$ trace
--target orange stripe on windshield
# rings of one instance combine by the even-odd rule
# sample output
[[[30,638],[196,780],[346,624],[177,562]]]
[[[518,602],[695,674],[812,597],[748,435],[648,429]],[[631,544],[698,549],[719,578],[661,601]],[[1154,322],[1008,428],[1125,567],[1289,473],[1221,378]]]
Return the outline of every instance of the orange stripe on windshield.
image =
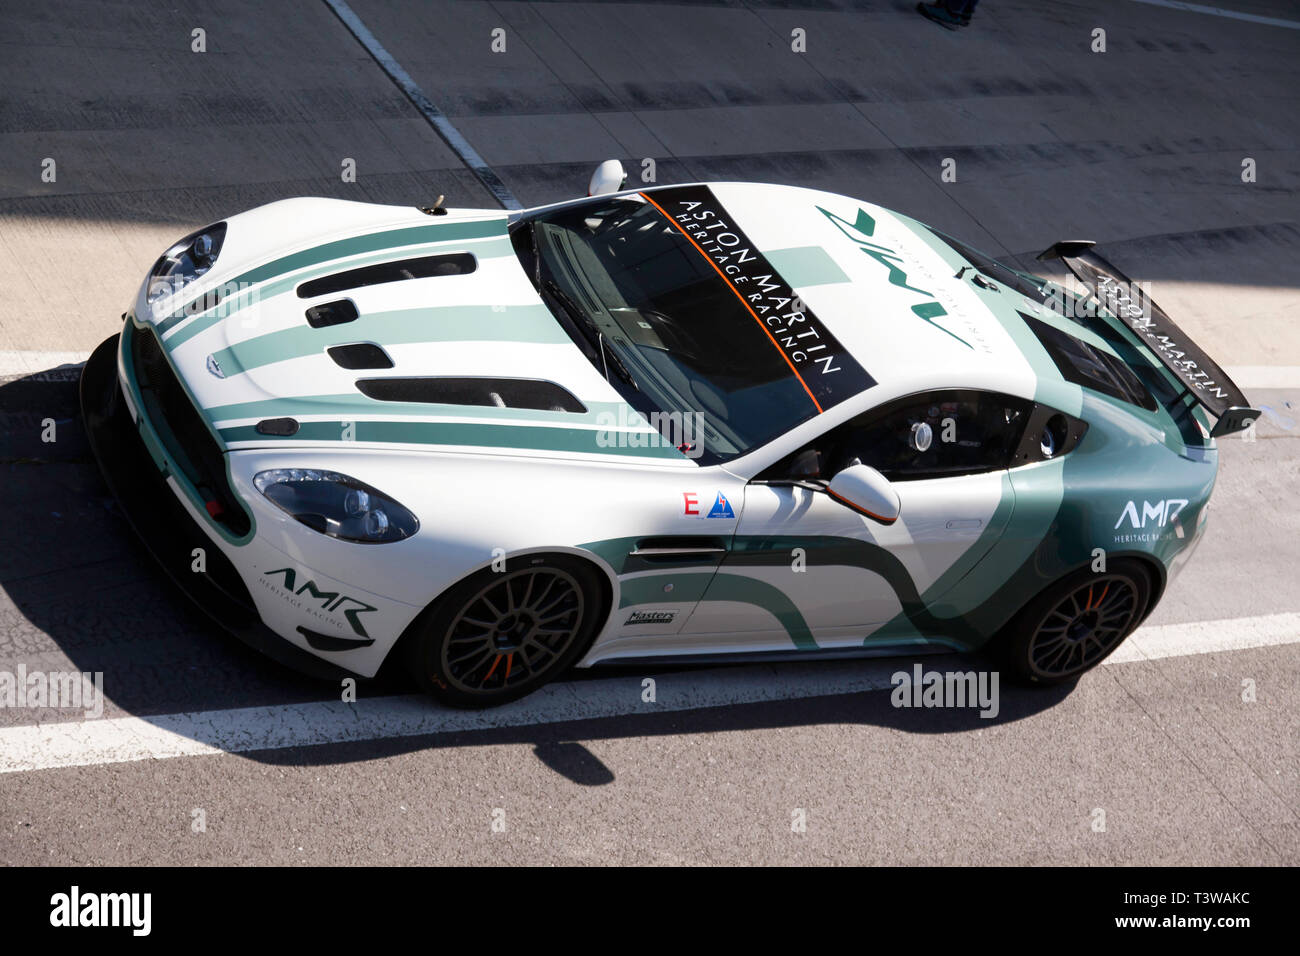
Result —
[[[648,195],[644,193],[638,193],[663,214],[700,253],[719,275],[727,287],[731,289],[746,310],[755,320],[781,355],[810,398],[819,413],[824,411],[822,407],[789,357],[762,320],[757,315],[744,297],[729,280],[713,260],[673,217]]]

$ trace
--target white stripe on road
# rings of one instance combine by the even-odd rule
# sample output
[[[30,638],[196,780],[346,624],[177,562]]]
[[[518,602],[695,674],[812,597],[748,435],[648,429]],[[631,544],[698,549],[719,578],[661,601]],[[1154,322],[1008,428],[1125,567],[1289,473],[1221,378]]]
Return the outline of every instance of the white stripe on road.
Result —
[[[1300,611],[1252,617],[1180,624],[1142,627],[1132,635],[1105,661],[1107,665],[1207,653],[1220,652],[1300,642]]]
[[[334,13],[442,138],[502,206],[508,210],[522,209],[521,204],[493,170],[446,116],[419,87],[407,72],[370,31],[344,0],[324,0]]]
[[[1265,16],[1174,0],[1133,0],[1137,2],[1183,11],[1212,15],[1254,23],[1293,29],[1300,29],[1300,21]]]
[[[642,675],[551,685],[513,704],[485,711],[444,710],[420,695],[363,699],[354,705],[333,701],[235,709],[140,718],[132,717],[0,728],[0,773],[119,763],[207,754],[245,752],[534,725],[856,693],[891,688],[893,673],[910,667],[909,659],[747,666],[656,675],[656,703],[642,702]],[[1107,661],[1106,665],[1300,642],[1300,612],[1141,629]]]

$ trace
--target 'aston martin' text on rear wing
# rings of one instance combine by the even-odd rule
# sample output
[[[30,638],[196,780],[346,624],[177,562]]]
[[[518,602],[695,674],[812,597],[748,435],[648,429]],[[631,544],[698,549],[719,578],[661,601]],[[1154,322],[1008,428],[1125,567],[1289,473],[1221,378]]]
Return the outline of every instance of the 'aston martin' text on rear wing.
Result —
[[[1215,437],[1246,429],[1262,412],[1250,407],[1244,395],[1219,365],[1191,340],[1149,296],[1134,296],[1132,281],[1093,249],[1093,241],[1071,240],[1058,242],[1038,256],[1039,260],[1060,259],[1097,299],[1103,307],[1131,328],[1202,406],[1218,419],[1211,432]]]

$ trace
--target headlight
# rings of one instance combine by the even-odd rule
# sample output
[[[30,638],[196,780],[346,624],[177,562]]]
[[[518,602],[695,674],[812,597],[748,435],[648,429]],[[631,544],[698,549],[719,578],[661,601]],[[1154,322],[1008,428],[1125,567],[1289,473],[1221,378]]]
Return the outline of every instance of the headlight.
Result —
[[[360,543],[384,543],[405,539],[415,534],[419,526],[418,519],[406,508],[375,489],[353,478],[336,472],[312,469],[274,469],[257,473],[253,480],[255,487],[281,509],[314,530],[332,537]]]
[[[221,222],[197,231],[181,239],[166,251],[155,264],[149,275],[146,299],[151,306],[163,298],[177,294],[187,285],[207,273],[218,259],[226,233],[226,222]]]

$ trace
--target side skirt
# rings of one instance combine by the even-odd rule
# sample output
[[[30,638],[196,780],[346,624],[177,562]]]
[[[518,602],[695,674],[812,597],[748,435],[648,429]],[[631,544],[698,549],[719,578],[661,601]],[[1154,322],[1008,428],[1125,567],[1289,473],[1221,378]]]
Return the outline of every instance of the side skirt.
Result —
[[[829,648],[825,649],[686,654],[644,655],[603,659],[587,667],[592,670],[596,669],[637,666],[692,666],[729,664],[776,663],[817,660],[833,660],[948,655],[966,653],[956,648],[932,644],[917,644],[904,643],[890,646]]]

